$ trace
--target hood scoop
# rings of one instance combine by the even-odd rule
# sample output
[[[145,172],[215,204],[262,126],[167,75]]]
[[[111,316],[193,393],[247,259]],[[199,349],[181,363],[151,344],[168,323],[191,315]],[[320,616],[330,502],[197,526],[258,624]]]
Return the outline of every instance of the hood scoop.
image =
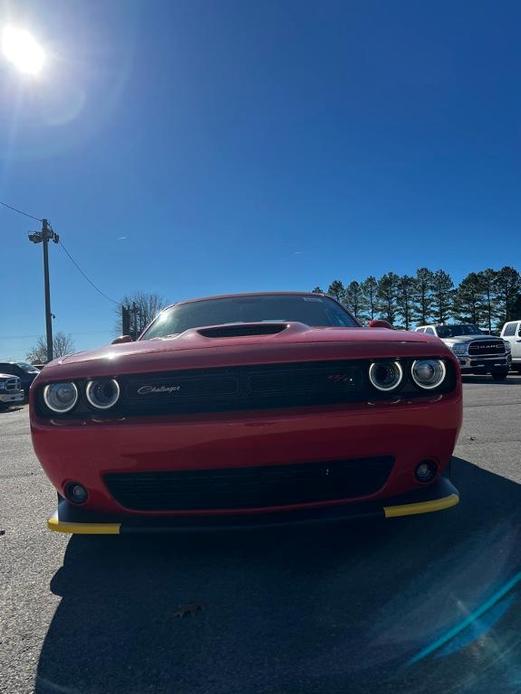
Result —
[[[288,327],[287,323],[263,323],[236,323],[203,328],[197,330],[198,334],[208,338],[223,338],[252,336],[273,335],[281,332]]]

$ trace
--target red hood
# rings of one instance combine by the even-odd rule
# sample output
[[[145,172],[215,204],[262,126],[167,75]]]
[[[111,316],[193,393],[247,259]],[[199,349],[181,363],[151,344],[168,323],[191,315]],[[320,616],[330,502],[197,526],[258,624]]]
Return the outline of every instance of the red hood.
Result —
[[[206,337],[200,334],[201,328],[188,330],[174,337],[105,346],[96,350],[69,355],[48,364],[37,378],[39,383],[60,379],[90,378],[98,376],[116,376],[124,374],[154,372],[184,369],[219,367],[267,363],[276,363],[343,359],[448,356],[453,354],[438,338],[418,333],[375,328],[313,328],[300,323],[287,323],[282,331],[275,334],[234,337]]]

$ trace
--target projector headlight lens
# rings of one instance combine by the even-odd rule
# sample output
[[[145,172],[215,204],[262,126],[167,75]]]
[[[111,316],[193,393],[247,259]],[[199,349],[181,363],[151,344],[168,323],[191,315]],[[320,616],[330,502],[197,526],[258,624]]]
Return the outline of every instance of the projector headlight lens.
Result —
[[[86,396],[89,403],[95,408],[104,410],[113,407],[120,397],[120,388],[118,382],[114,379],[97,379],[88,382],[86,388]]]
[[[397,388],[400,384],[403,378],[403,371],[399,362],[395,361],[388,362],[373,362],[369,368],[369,379],[372,385],[377,389],[381,391],[391,391]]]
[[[466,354],[467,350],[467,345],[464,343],[457,343],[452,346],[452,350],[455,354],[460,355]]]
[[[423,360],[417,360],[413,362],[411,369],[411,374],[414,381],[420,388],[429,390],[438,387],[444,380],[446,376],[446,368],[443,360],[433,359],[427,359]]]
[[[78,400],[78,390],[74,382],[63,382],[61,383],[55,383],[46,385],[43,392],[43,398],[47,407],[54,412],[62,414],[71,410],[76,404]]]

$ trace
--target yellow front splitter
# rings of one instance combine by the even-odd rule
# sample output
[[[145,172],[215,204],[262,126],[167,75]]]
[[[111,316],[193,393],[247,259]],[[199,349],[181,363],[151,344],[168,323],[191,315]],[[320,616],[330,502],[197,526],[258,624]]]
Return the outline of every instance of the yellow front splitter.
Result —
[[[100,523],[78,522],[73,522],[61,521],[58,516],[58,510],[47,520],[47,526],[50,530],[63,533],[82,534],[92,534],[115,535],[120,534],[121,523]]]
[[[59,502],[58,509],[49,519],[47,523],[49,529],[57,532],[79,534],[116,535],[130,533],[161,533],[179,531],[198,531],[239,529],[280,526],[354,519],[383,518],[392,518],[437,512],[453,507],[459,503],[459,494],[457,490],[447,478],[442,477],[432,485],[414,491],[408,494],[379,501],[353,503],[339,506],[291,511],[228,516],[166,517],[135,516],[122,518],[102,516],[73,505],[63,499]]]
[[[447,509],[456,505],[459,503],[459,494],[453,493],[445,497],[433,500],[421,502],[395,505],[391,506],[383,506],[384,514],[386,518],[414,515],[435,512]]]

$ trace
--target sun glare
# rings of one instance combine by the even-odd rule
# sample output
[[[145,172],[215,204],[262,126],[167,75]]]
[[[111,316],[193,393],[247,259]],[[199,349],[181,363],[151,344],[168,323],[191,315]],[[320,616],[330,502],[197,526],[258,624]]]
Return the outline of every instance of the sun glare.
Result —
[[[30,75],[37,75],[41,70],[45,61],[45,55],[43,49],[28,31],[14,27],[9,26],[4,28],[2,34],[1,47],[4,57],[16,67],[20,72]]]

